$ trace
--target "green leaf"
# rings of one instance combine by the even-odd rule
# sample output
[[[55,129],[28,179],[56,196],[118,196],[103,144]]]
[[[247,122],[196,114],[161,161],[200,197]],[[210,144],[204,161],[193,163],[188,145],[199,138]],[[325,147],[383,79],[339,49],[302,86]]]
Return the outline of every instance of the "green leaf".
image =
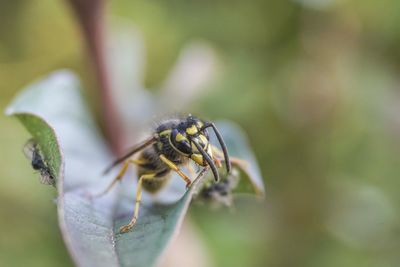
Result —
[[[77,78],[70,71],[59,71],[38,82],[31,85],[20,94],[7,109],[6,113],[18,118],[38,142],[48,165],[56,173],[58,197],[57,201],[59,222],[66,245],[77,266],[154,266],[160,259],[167,246],[178,231],[196,188],[202,179],[197,179],[189,190],[185,191],[184,184],[178,176],[172,177],[173,183],[154,200],[148,195],[144,194],[138,221],[133,230],[124,234],[119,234],[119,228],[130,220],[133,212],[136,181],[135,172],[131,172],[122,181],[123,186],[117,186],[102,198],[94,198],[93,195],[103,190],[116,175],[117,170],[106,176],[101,175],[103,170],[114,159],[87,108],[80,93],[80,85]],[[262,180],[253,156],[248,148],[240,129],[232,124],[225,123],[220,127],[232,153],[252,163],[247,170],[250,174],[252,182],[263,190]]]

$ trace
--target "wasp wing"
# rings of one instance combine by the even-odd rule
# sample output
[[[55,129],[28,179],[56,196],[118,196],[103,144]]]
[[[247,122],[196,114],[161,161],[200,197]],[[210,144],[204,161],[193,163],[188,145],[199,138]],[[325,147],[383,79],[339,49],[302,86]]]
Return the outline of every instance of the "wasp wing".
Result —
[[[40,183],[47,185],[54,185],[55,181],[51,174],[47,171],[44,170],[40,171]]]
[[[31,160],[32,160],[34,151],[36,149],[37,143],[33,140],[35,139],[29,139],[26,143],[23,148],[23,152],[26,157]]]
[[[136,153],[142,150],[148,146],[154,144],[157,140],[155,136],[151,136],[153,137],[149,138],[134,146],[129,150],[129,152],[117,159],[108,167],[107,167],[103,173],[106,174],[113,168],[117,165],[130,157]]]

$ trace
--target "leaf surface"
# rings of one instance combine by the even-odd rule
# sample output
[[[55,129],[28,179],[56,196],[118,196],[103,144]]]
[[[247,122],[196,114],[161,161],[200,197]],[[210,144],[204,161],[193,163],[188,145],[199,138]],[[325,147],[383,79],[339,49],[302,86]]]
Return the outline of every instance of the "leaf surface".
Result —
[[[125,234],[119,234],[119,228],[128,222],[133,212],[136,181],[134,169],[123,179],[122,186],[118,186],[100,199],[92,196],[103,190],[116,175],[118,168],[105,177],[101,174],[113,158],[81,96],[79,82],[76,76],[68,71],[58,71],[31,85],[21,92],[6,110],[7,114],[17,117],[38,142],[47,163],[56,177],[58,196],[57,202],[60,227],[67,247],[76,264],[80,266],[112,267],[117,266],[154,266],[160,259],[167,246],[178,231],[197,185],[202,179],[197,179],[189,190],[185,191],[184,184],[178,177],[172,177],[173,182],[170,187],[156,198],[144,194],[138,221],[133,230]],[[254,160],[236,126],[228,123],[222,127],[224,136],[233,152],[240,151],[239,156],[249,156],[250,160]],[[263,188],[262,181],[257,168],[250,168],[251,175],[258,187]]]

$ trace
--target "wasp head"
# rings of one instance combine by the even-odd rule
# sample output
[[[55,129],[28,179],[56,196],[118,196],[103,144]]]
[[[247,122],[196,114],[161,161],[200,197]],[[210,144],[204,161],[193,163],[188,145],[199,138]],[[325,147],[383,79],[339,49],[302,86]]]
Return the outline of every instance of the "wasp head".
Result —
[[[192,116],[189,116],[175,127],[172,131],[170,136],[170,140],[171,144],[175,150],[186,157],[190,158],[198,164],[202,166],[206,166],[208,165],[201,152],[207,153],[209,158],[212,158],[212,152],[211,147],[209,144],[209,139],[208,135],[207,130],[201,130],[201,127],[204,125],[202,121]]]
[[[208,125],[199,119],[195,117],[190,115],[185,119],[180,122],[171,132],[170,138],[170,142],[172,146],[176,151],[185,156],[191,159],[199,165],[202,166],[210,166],[214,174],[215,180],[219,180],[219,175],[215,164],[212,152],[212,147],[209,142],[209,136],[206,128],[211,126],[211,124]]]

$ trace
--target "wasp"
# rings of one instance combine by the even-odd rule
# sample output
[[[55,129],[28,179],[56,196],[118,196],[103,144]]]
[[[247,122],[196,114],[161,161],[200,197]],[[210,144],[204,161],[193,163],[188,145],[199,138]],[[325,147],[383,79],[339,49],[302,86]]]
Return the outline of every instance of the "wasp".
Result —
[[[214,177],[215,181],[219,181],[219,174],[217,168],[221,167],[222,156],[226,166],[227,174],[231,169],[231,164],[226,146],[222,137],[214,123],[203,121],[194,116],[190,115],[186,117],[169,119],[162,122],[158,125],[151,136],[131,149],[128,153],[114,161],[104,172],[107,173],[118,164],[123,163],[119,173],[105,190],[96,196],[101,196],[109,191],[117,181],[121,180],[128,168],[130,164],[137,165],[137,174],[138,180],[136,192],[136,199],[134,213],[129,223],[120,228],[121,233],[127,232],[133,228],[138,218],[142,191],[143,189],[151,193],[155,193],[162,189],[170,179],[172,171],[176,172],[186,183],[186,189],[191,185],[192,181],[180,168],[184,164],[189,165],[192,160],[196,165],[211,169]],[[212,129],[216,136],[222,151],[210,144],[208,129]],[[137,158],[132,158],[132,156],[140,151],[140,153]]]
[[[33,169],[39,172],[40,176],[40,182],[43,184],[50,185],[54,185],[55,181],[54,177],[51,172],[50,168],[48,166],[45,162],[37,143],[34,139],[29,139],[31,140],[28,140],[24,147],[23,151],[26,157],[31,160],[31,164]]]

